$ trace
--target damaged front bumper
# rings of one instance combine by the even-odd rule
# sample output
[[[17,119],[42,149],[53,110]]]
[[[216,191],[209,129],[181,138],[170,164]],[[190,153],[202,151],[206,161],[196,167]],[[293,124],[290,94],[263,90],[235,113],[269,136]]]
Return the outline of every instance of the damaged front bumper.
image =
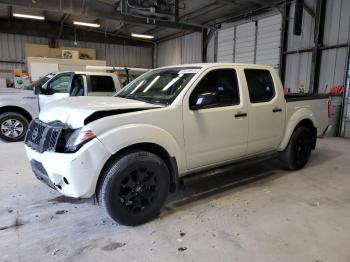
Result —
[[[97,181],[100,173],[104,165],[111,155],[102,143],[96,138],[95,138],[84,145],[81,149],[74,153],[60,153],[49,151],[41,153],[31,148],[26,145],[25,148],[33,171],[36,177],[47,185],[57,190],[64,195],[71,197],[76,197],[87,198],[92,196],[95,192]]]

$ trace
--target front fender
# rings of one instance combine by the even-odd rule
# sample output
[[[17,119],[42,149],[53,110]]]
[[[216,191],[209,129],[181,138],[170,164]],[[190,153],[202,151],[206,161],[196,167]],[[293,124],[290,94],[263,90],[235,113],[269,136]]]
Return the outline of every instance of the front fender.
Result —
[[[181,152],[181,147],[174,137],[170,133],[163,129],[159,127],[153,125],[145,124],[128,124],[113,129],[108,131],[104,134],[98,135],[98,138],[112,155],[123,149],[129,146],[141,143],[153,143],[158,145],[164,148],[169,154],[171,156],[176,158],[179,170],[184,170],[184,156]]]
[[[306,120],[310,120],[316,128],[317,124],[316,119],[313,113],[310,109],[306,108],[301,108],[294,112],[293,114],[290,118],[286,126],[285,133],[281,143],[280,144],[277,151],[281,151],[285,150],[296,127],[301,121]]]

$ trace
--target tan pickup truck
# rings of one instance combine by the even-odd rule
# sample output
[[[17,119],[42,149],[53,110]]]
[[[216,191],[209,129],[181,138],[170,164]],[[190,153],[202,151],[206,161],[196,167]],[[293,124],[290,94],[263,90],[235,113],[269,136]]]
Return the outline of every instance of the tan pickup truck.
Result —
[[[73,197],[89,197],[96,195],[100,204],[111,218],[122,224],[135,225],[143,223],[157,216],[166,200],[168,193],[175,191],[179,180],[192,173],[206,170],[248,159],[264,154],[279,154],[283,164],[286,168],[294,170],[304,167],[308,162],[311,152],[316,147],[316,138],[322,134],[328,125],[327,96],[305,96],[291,95],[285,96],[280,78],[274,69],[268,66],[244,64],[216,64],[193,64],[160,68],[149,71],[132,82],[113,97],[79,97],[63,99],[49,104],[30,125],[25,141],[27,154],[33,170],[38,178],[65,195]]]

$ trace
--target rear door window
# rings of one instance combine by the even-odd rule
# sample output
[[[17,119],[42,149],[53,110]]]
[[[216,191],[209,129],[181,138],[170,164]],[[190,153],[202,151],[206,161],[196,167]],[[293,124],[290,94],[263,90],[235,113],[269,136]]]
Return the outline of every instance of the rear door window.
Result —
[[[88,91],[91,93],[102,92],[112,92],[114,93],[116,91],[113,79],[111,76],[104,76],[90,75],[90,83],[88,89]]]
[[[255,69],[245,69],[244,71],[246,78],[248,86],[250,101],[253,103],[258,103],[267,102],[271,100],[275,95],[275,89],[273,81],[271,74],[269,70]]]

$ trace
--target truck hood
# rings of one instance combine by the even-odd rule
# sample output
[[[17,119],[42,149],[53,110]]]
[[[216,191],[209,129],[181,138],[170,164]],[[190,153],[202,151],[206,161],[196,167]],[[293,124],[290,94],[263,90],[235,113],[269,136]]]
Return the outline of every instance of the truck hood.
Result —
[[[133,100],[117,97],[69,97],[71,98],[61,99],[50,103],[40,112],[39,119],[44,122],[48,123],[57,120],[67,124],[73,128],[79,128],[95,120],[108,116],[127,113],[144,110],[163,107],[163,106],[147,103],[141,101]]]

